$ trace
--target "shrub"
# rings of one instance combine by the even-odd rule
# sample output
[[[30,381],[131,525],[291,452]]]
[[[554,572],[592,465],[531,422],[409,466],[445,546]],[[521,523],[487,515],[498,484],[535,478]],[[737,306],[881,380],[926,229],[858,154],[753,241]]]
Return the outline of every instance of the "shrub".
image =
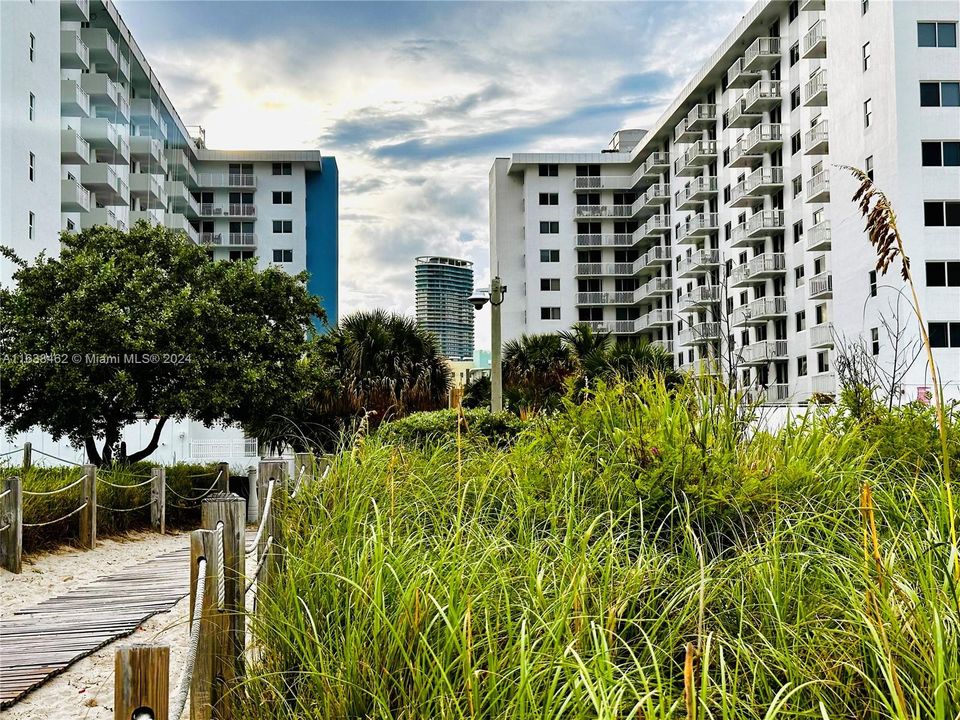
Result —
[[[449,409],[430,412],[415,413],[405,418],[384,424],[378,432],[382,442],[401,445],[445,442],[457,438],[457,410]],[[471,440],[481,438],[499,445],[506,445],[514,441],[526,423],[510,412],[491,413],[487,410],[475,409],[468,409],[463,411],[467,426],[461,429],[464,438]]]

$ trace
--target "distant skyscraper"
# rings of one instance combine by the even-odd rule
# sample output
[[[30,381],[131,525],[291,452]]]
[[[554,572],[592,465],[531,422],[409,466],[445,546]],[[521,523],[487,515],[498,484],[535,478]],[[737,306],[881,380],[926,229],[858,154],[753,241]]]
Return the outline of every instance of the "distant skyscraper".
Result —
[[[468,301],[473,291],[473,277],[472,262],[448,257],[423,256],[416,258],[416,311],[418,324],[432,332],[438,337],[442,352],[451,360],[472,360],[474,337],[474,310]]]

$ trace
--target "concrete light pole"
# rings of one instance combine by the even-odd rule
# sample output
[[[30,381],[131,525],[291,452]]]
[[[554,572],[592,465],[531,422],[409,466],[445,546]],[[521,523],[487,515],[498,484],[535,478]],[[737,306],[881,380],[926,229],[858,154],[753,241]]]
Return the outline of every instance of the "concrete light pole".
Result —
[[[481,291],[468,299],[477,311],[481,310],[489,300],[491,306],[491,410],[495,413],[503,410],[501,318],[500,306],[502,305],[507,288],[498,276],[492,278],[489,292],[485,293]]]

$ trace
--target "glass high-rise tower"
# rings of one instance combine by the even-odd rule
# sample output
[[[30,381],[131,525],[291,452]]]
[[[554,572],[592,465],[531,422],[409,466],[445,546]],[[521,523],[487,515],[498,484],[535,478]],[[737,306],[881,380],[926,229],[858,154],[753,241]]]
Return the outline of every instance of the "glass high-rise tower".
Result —
[[[416,257],[416,312],[418,324],[435,334],[438,338],[442,352],[451,360],[472,360],[474,343],[474,310],[468,300],[473,291],[473,262],[455,258],[432,256]]]

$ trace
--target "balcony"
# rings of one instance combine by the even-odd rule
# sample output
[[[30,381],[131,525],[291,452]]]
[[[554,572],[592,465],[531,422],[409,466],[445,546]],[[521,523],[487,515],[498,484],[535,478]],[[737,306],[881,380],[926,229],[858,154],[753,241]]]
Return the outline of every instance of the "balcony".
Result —
[[[650,342],[651,347],[659,347],[667,353],[672,355],[674,351],[674,344],[672,340],[666,339],[658,339]]]
[[[814,394],[827,395],[835,395],[837,391],[837,383],[835,374],[832,372],[825,372],[811,376],[811,390]]]
[[[751,130],[744,138],[747,155],[756,155],[776,150],[782,146],[782,130],[780,124],[761,124]]]
[[[61,212],[86,212],[90,210],[91,206],[91,193],[73,178],[65,178],[61,180]]]
[[[618,248],[625,248],[632,247],[635,241],[632,233],[617,233],[615,234],[577,234],[575,237],[576,246],[583,248],[609,247]]]
[[[192,188],[199,188],[199,179],[197,174],[187,153],[183,150],[171,150],[169,149],[165,151],[172,176],[176,179],[182,180]]]
[[[580,277],[632,277],[634,273],[634,262],[619,263],[611,262],[600,262],[598,263],[578,263],[576,267],[576,275]]]
[[[180,213],[193,218],[199,217],[200,213],[200,209],[198,204],[183,181],[175,180],[169,180],[165,182],[165,189],[168,200],[168,210],[176,213]]]
[[[830,198],[830,170],[822,170],[807,181],[807,202],[816,203],[827,202]]]
[[[728,88],[739,89],[746,89],[753,85],[756,81],[760,79],[760,74],[759,70],[749,71],[745,69],[744,58],[741,57],[734,61],[728,70],[726,76]]]
[[[700,176],[687,183],[683,189],[678,191],[675,195],[675,208],[679,210],[686,210],[697,209],[699,204],[707,200],[712,197],[716,196],[718,189],[717,177],[713,176]]]
[[[132,136],[130,139],[131,157],[139,162],[146,163],[162,171],[166,171],[167,165],[166,158],[163,151],[163,143],[159,140],[146,136]]]
[[[151,208],[160,207],[164,207],[167,203],[167,196],[162,182],[154,175],[140,172],[142,173],[131,173],[129,180],[130,190],[131,195],[142,198]]]
[[[800,0],[799,9],[801,12],[806,11],[810,11],[817,12],[825,10],[826,4],[826,0]]]
[[[716,105],[700,103],[694,106],[688,114],[675,128],[675,142],[691,142],[701,138],[703,131],[716,124]]]
[[[634,293],[635,301],[640,302],[657,296],[668,295],[672,292],[672,280],[668,277],[657,277],[652,279],[636,290]]]
[[[639,185],[643,187],[659,180],[661,175],[670,169],[669,153],[661,151],[657,151],[650,154],[633,175],[634,185]]]
[[[742,364],[749,365],[765,365],[775,360],[783,359],[787,357],[787,342],[784,340],[766,340],[756,342],[752,344],[744,346],[740,349],[740,359]]]
[[[61,115],[65,117],[71,117],[88,118],[90,115],[90,99],[86,92],[79,86],[76,80],[68,79],[63,79],[60,83],[60,98]]]
[[[804,59],[821,59],[827,57],[826,19],[821,18],[814,23],[803,37],[802,42],[802,50],[801,57]]]
[[[130,226],[135,226],[139,221],[144,221],[151,225],[159,225],[159,223],[154,212],[146,210],[131,210],[129,213],[129,222]]]
[[[749,238],[757,238],[766,237],[775,232],[782,232],[784,229],[784,215],[783,211],[775,210],[765,210],[756,213],[749,217],[746,222],[746,233]]]
[[[745,50],[743,68],[747,71],[757,71],[770,68],[779,63],[781,56],[779,37],[762,37],[757,39]]]
[[[81,167],[80,178],[81,184],[95,194],[98,203],[111,206],[118,205],[127,206],[129,202],[129,188],[127,184],[110,165],[99,163],[95,163]]]
[[[105,28],[82,28],[80,32],[81,39],[89,49],[89,58],[97,64],[99,70],[119,70],[119,49],[116,41]]]
[[[730,207],[751,207],[757,204],[762,204],[764,196],[774,193],[783,188],[783,167],[761,167],[754,171],[732,189]]]
[[[199,244],[200,240],[198,232],[182,214],[178,213],[171,213],[169,212],[164,214],[163,221],[163,225],[171,230],[184,232],[195,244]]]
[[[754,84],[746,93],[744,97],[745,107],[743,112],[750,113],[757,113],[770,110],[781,103],[781,82],[778,80],[761,80]]]
[[[786,264],[784,253],[764,253],[756,256],[747,262],[733,269],[731,277],[733,287],[766,282],[767,279],[785,273]]]
[[[90,14],[89,11],[89,0],[60,0],[60,21],[83,22],[89,21]]]
[[[80,120],[80,133],[93,149],[107,151],[118,152],[121,147],[119,134],[115,125],[105,118],[85,118]]]
[[[669,327],[673,321],[672,313],[668,310],[660,308],[651,311],[641,316],[636,322],[636,328],[638,332],[645,329],[650,328]]]
[[[90,161],[90,145],[73,129],[71,128],[61,129],[61,163],[67,165],[87,165]]]
[[[81,80],[83,89],[89,94],[94,105],[105,108],[111,112],[117,113],[125,122],[130,120],[130,107],[123,88],[104,73],[89,73],[83,75]]]
[[[811,300],[828,299],[832,298],[832,271],[824,271],[810,278],[808,282],[808,295]]]
[[[205,203],[200,205],[200,215],[207,217],[243,217],[247,218],[256,217],[256,205],[249,203],[240,204],[232,203],[226,205],[213,203]]]
[[[150,98],[134,98],[130,104],[131,119],[137,121],[138,124],[152,126],[153,129],[159,129],[161,121],[160,112],[156,104]]]
[[[721,301],[721,289],[717,286],[704,285],[693,288],[691,292],[681,296],[678,301],[678,310],[682,312],[695,312],[711,308]]]
[[[707,344],[711,342],[718,341],[720,337],[720,324],[716,322],[702,322],[689,327],[685,327],[680,330],[677,339],[680,345],[689,345],[693,346]]]
[[[833,325],[829,321],[809,328],[809,344],[812,349],[833,348],[835,340],[834,339]]]
[[[609,218],[628,218],[632,216],[632,206],[628,205],[577,205],[575,208],[575,218],[579,219],[584,218],[590,219]],[[203,184],[202,179],[201,175],[201,184]]]
[[[576,176],[574,182],[574,190],[628,190],[632,188],[634,184],[632,176]]]
[[[686,222],[681,224],[677,234],[676,242],[680,243],[688,243],[700,241],[699,239],[719,230],[719,219],[717,213],[700,213],[689,218]]]
[[[809,251],[818,251],[829,250],[831,247],[831,229],[829,220],[824,220],[808,229],[806,239],[806,249]]]
[[[737,326],[743,326],[759,324],[764,324],[770,320],[786,317],[786,299],[782,297],[764,297],[754,300],[748,304],[735,309],[732,314],[732,325]]]
[[[814,73],[804,85],[803,99],[805,107],[823,107],[827,105],[827,81],[826,70],[820,69]]]
[[[658,273],[663,265],[670,265],[672,261],[672,247],[668,245],[659,245],[649,249],[646,253],[638,258],[634,263],[635,273],[639,275],[649,273]]]
[[[60,67],[63,69],[80,69],[84,70],[89,68],[90,54],[89,48],[85,44],[76,30],[60,30]]]
[[[256,187],[256,176],[253,174],[229,173],[203,173],[199,175],[199,182],[202,187],[219,188],[242,188],[251,189]]]
[[[824,155],[829,153],[828,129],[827,120],[821,120],[808,131],[806,132],[805,137],[806,155]]]
[[[735,128],[751,128],[761,121],[763,115],[758,111],[747,111],[746,100],[745,96],[735,100],[728,113],[728,126]]]
[[[658,241],[660,237],[670,231],[670,216],[664,215],[655,215],[651,217],[633,233],[634,242]]]
[[[677,274],[678,278],[688,277],[705,274],[711,270],[719,267],[720,261],[719,250],[713,249],[701,249],[685,257],[681,260],[677,269]]]
[[[630,305],[634,304],[634,291],[623,291],[621,292],[578,292],[576,298],[576,304],[582,306],[626,305]]]
[[[128,229],[126,224],[115,212],[108,208],[104,207],[91,207],[89,211],[80,215],[80,227],[85,230],[97,226],[109,226],[124,231]]]
[[[668,184],[660,183],[655,183],[648,188],[633,204],[633,215],[637,217],[642,218],[659,212],[662,205],[670,199],[670,188]]]
[[[692,176],[700,174],[702,167],[717,160],[717,145],[715,140],[698,140],[679,158],[674,162],[675,174],[679,176]]]

